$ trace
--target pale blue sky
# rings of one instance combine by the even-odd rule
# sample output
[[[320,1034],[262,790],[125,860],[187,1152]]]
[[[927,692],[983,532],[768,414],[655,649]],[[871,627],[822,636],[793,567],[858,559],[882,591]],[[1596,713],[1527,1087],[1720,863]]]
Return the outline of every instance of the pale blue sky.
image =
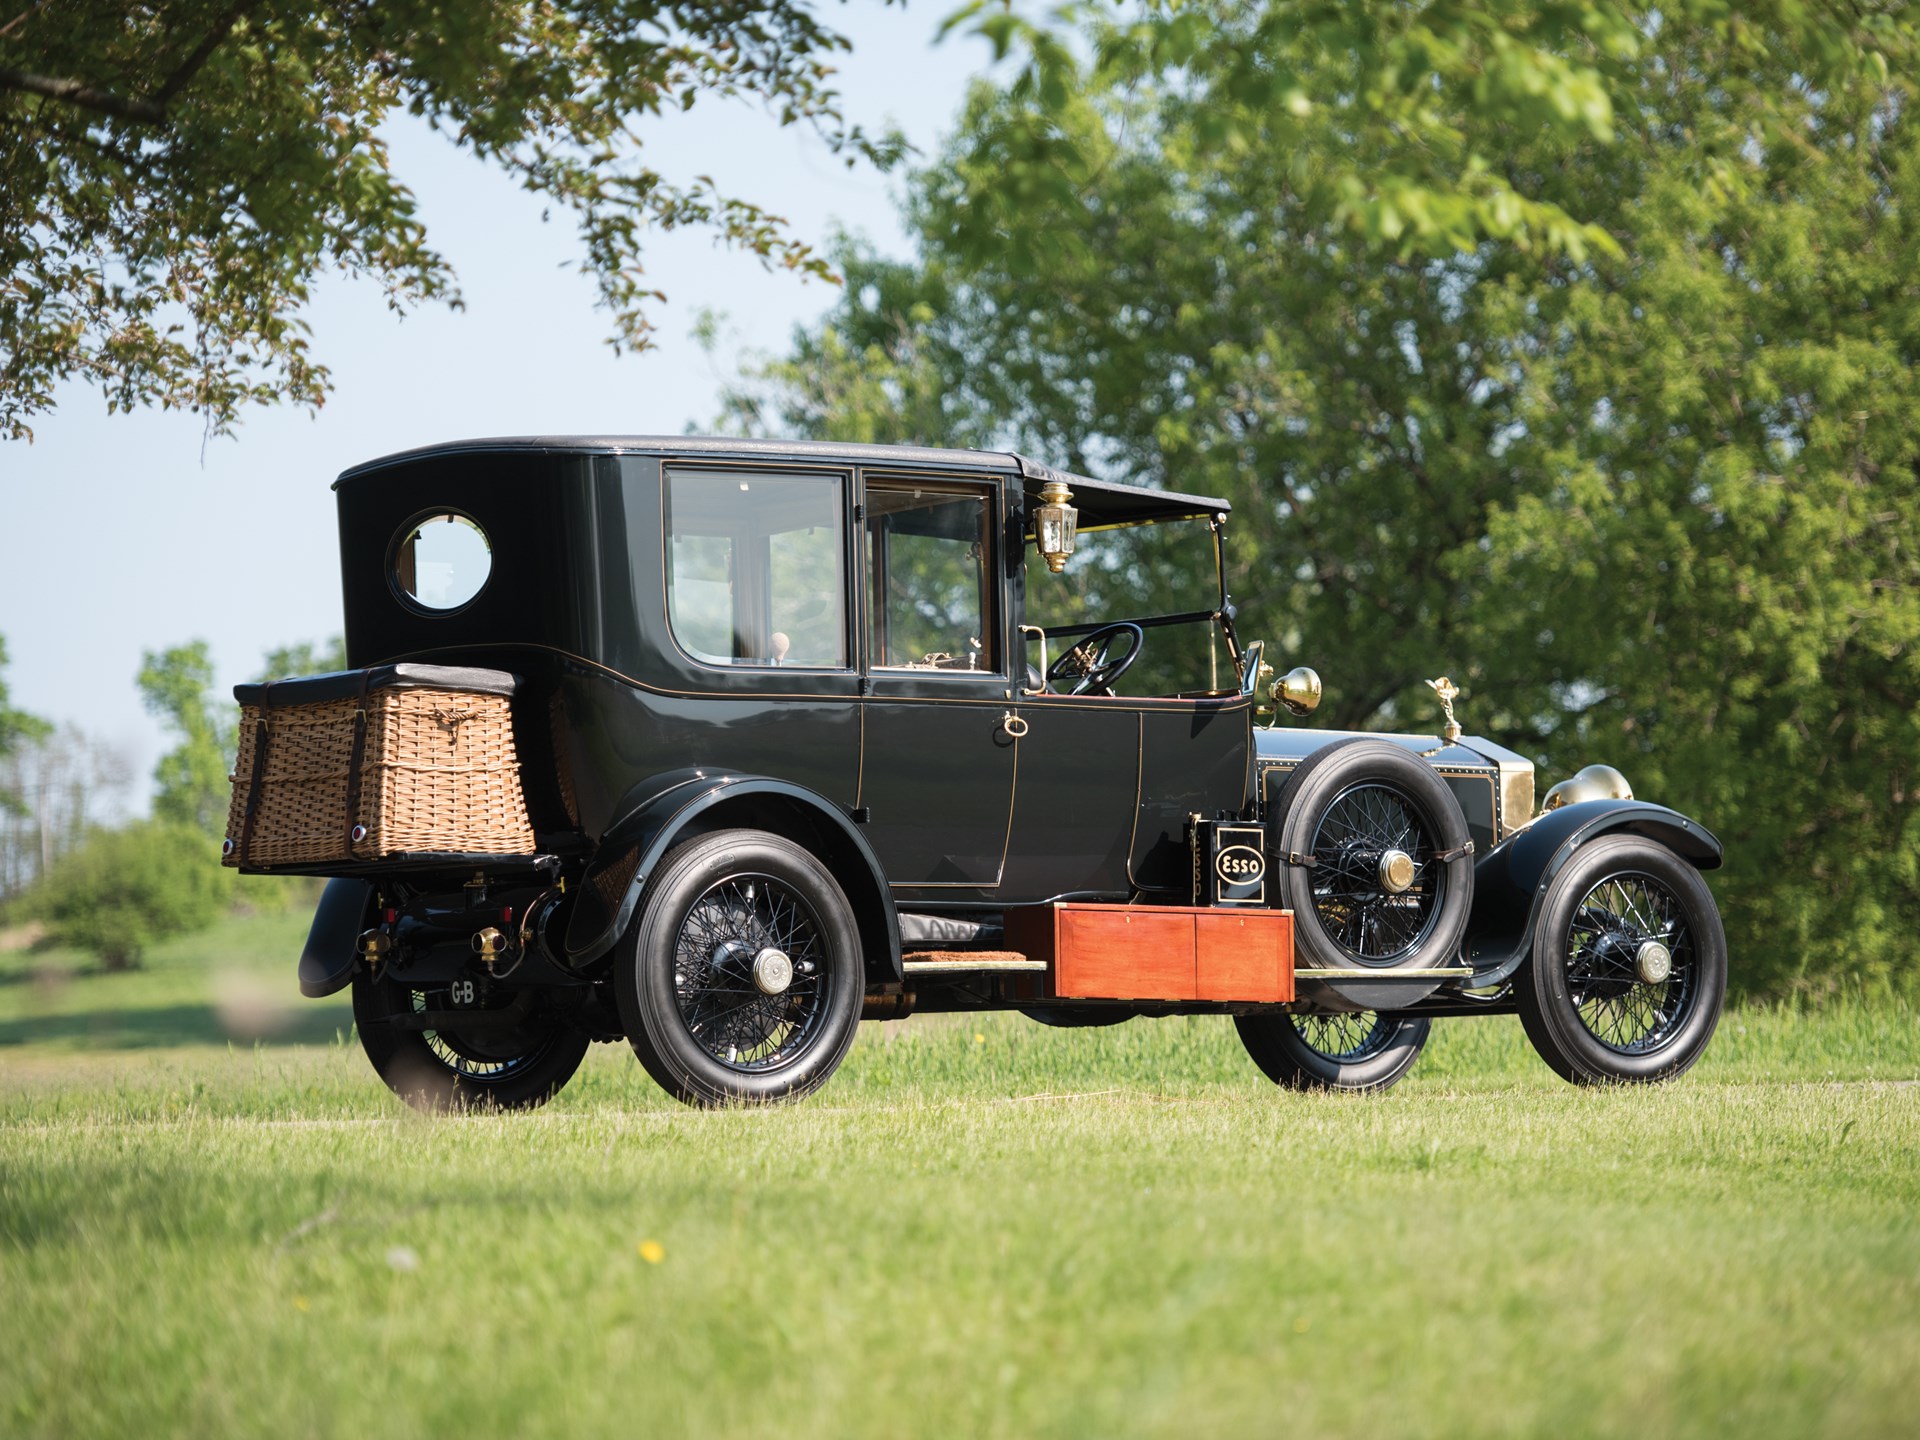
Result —
[[[396,320],[375,284],[322,281],[310,316],[315,354],[332,369],[336,389],[317,417],[286,408],[250,412],[236,438],[203,445],[197,417],[155,412],[109,417],[99,393],[77,385],[62,393],[58,412],[35,421],[35,443],[0,443],[0,628],[12,658],[6,676],[15,704],[122,746],[135,764],[137,809],[163,742],[132,687],[142,651],[205,637],[212,645],[223,687],[249,677],[267,648],[338,632],[340,612],[331,480],[346,466],[409,446],[473,436],[531,433],[672,433],[711,421],[721,376],[689,335],[702,306],[726,312],[732,351],[782,349],[792,326],[827,309],[836,292],[715,247],[704,232],[658,237],[648,251],[650,276],[671,300],[656,312],[658,349],[615,359],[589,282],[573,271],[580,250],[565,218],[542,225],[540,203],[417,124],[391,132],[396,171],[417,193],[431,238],[457,269],[466,310],[425,309]],[[906,248],[893,203],[899,179],[847,168],[820,144],[745,107],[701,104],[648,133],[653,161],[673,177],[702,174],[789,217],[799,234],[822,240],[836,223],[897,254]],[[821,10],[855,41],[840,75],[847,116],[873,128],[893,122],[930,154],[989,58],[978,40],[931,41],[946,6],[855,1]]]

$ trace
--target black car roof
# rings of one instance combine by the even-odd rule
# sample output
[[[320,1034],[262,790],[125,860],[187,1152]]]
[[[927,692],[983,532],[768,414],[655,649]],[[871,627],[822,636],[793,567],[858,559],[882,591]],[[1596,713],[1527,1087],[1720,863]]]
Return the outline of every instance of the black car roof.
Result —
[[[478,452],[523,451],[548,455],[587,452],[820,460],[839,459],[869,465],[915,465],[985,469],[1021,477],[1025,492],[1035,495],[1048,478],[1059,477],[1075,493],[1075,503],[1108,524],[1225,514],[1232,508],[1225,500],[1098,480],[1055,470],[1016,453],[900,445],[764,440],[723,437],[587,435],[480,438],[429,445],[391,454],[348,468],[334,481],[334,487],[393,466],[428,458]]]

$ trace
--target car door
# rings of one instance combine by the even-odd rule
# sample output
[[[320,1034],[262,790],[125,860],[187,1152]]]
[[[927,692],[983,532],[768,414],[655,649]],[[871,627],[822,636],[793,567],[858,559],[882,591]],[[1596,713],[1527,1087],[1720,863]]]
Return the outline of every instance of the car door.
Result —
[[[997,887],[1005,864],[1018,754],[999,583],[1002,532],[1000,488],[993,480],[872,471],[863,477],[859,516],[863,534],[862,616],[864,687],[858,809],[877,858],[900,899],[921,891],[950,900]]]
[[[1024,724],[1008,861],[997,898],[1008,904],[1033,903],[1059,897],[1123,899],[1131,892],[1129,864],[1138,814],[1142,724],[1140,708],[1123,698],[1022,695],[1017,713]]]

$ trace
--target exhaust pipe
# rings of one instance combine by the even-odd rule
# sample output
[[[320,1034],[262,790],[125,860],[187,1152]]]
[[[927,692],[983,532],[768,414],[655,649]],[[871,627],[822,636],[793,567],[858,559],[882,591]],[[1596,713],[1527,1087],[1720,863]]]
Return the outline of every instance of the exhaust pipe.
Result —
[[[906,1018],[913,1012],[917,999],[916,993],[909,990],[891,993],[869,993],[863,998],[861,1020],[898,1020]]]

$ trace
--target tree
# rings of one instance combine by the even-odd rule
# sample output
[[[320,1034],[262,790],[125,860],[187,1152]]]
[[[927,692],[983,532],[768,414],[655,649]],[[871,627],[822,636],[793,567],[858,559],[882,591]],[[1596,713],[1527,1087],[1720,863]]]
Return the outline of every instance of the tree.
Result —
[[[270,650],[263,658],[262,668],[255,680],[262,682],[341,671],[348,668],[343,637],[335,636],[319,643],[303,642]]]
[[[4,677],[7,655],[4,637],[0,635],[0,762],[9,759],[23,745],[43,738],[51,731],[48,722],[11,707]],[[25,811],[25,800],[16,787],[0,782],[0,816],[17,816]]]
[[[159,760],[155,772],[154,814],[159,820],[218,833],[224,828],[230,801],[230,768],[237,745],[237,714],[229,697],[215,690],[213,662],[206,641],[196,641],[161,652],[145,652],[137,680],[147,709],[167,722],[178,743]],[[337,636],[318,643],[301,642],[267,651],[255,680],[269,681],[346,669],[344,641]]]
[[[54,942],[94,952],[108,971],[134,968],[149,944],[212,925],[232,899],[235,884],[200,829],[149,819],[119,830],[94,830],[82,844],[55,863],[36,892],[37,908]]]
[[[842,304],[795,356],[861,354],[901,327],[936,373],[915,379],[912,406],[881,391],[822,390],[837,370],[760,366],[745,385],[759,411],[799,425],[836,402],[892,409],[835,425],[977,444],[983,415],[994,438],[1090,473],[1230,497],[1230,585],[1243,606],[1241,629],[1327,671],[1326,724],[1424,729],[1435,721],[1421,678],[1443,667],[1467,683],[1471,728],[1531,748],[1549,780],[1592,758],[1620,763],[1645,795],[1702,814],[1730,843],[1719,890],[1748,991],[1822,988],[1838,977],[1910,977],[1920,926],[1920,820],[1912,758],[1920,752],[1919,298],[1913,292],[1920,176],[1911,104],[1914,22],[1878,8],[1448,4],[1269,4],[1087,7],[1077,40],[1007,31],[1032,57],[1010,86],[975,91],[957,137],[909,189],[921,261],[869,275],[856,257]]]
[[[915,266],[883,260],[862,240],[842,234],[833,238],[829,258],[850,282],[834,321],[822,327],[797,327],[788,356],[763,356],[722,389],[719,429],[757,438],[798,434],[850,443],[990,443],[996,431],[996,418],[976,407],[972,389],[947,383],[966,361],[951,345],[950,326],[941,321],[957,312],[953,296],[942,293],[934,275]],[[705,314],[695,336],[711,356],[720,352],[722,316]]]
[[[136,679],[148,711],[162,718],[179,742],[156,764],[153,814],[160,822],[217,834],[223,829],[229,808],[231,760],[235,752],[236,715],[212,693],[214,669],[206,641],[195,641],[160,652],[143,652],[143,663]]]
[[[67,722],[19,745],[10,756],[0,757],[0,792],[15,795],[21,803],[12,814],[0,812],[0,900],[23,892],[92,831],[118,815],[133,773],[125,753]]]
[[[204,413],[211,432],[229,432],[246,402],[323,403],[328,372],[310,352],[303,315],[313,277],[328,268],[378,281],[395,309],[459,298],[451,268],[429,242],[410,192],[392,170],[382,128],[397,113],[416,115],[575,219],[619,348],[649,344],[648,303],[661,298],[641,265],[645,230],[702,224],[767,263],[830,278],[823,260],[776,216],[700,177],[675,182],[646,162],[641,125],[710,97],[761,101],[782,124],[808,125],[850,163],[892,164],[901,144],[845,122],[831,83],[832,59],[847,43],[802,0],[497,0],[452,6],[415,0],[330,6],[291,0],[155,0],[139,4],[23,2],[18,14],[0,19],[0,438],[30,438],[29,419],[52,408],[57,383],[78,376],[102,388],[112,410],[152,404]]]

